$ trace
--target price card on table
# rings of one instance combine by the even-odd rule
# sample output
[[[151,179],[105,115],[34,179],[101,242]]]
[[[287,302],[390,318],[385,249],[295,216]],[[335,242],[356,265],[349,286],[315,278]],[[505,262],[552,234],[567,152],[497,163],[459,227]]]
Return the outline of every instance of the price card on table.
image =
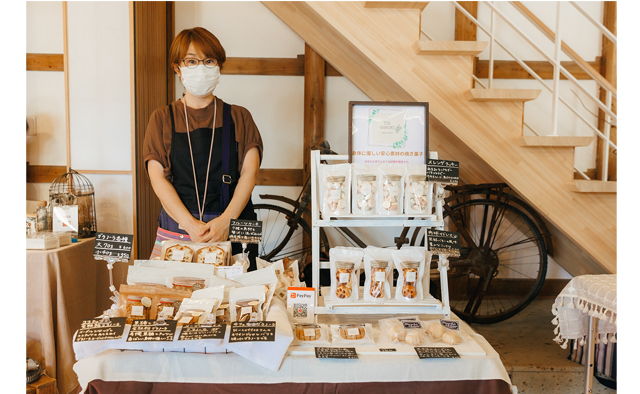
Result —
[[[110,318],[110,323],[103,323],[101,319],[93,319],[83,320],[74,340],[74,342],[94,341],[103,340],[109,340],[120,339],[123,334],[126,322],[126,317],[118,317],[114,318]]]
[[[379,351],[382,352],[395,352],[398,350],[394,348],[379,348]]]
[[[133,320],[129,334],[126,341],[129,342],[169,342],[173,341],[177,326],[177,321],[173,320],[167,320],[164,325],[157,325],[156,320],[150,319],[145,320]]]
[[[427,180],[430,182],[441,183],[439,184],[457,185],[459,181],[459,162],[455,161],[429,159],[427,166]]]
[[[232,322],[231,325],[229,340],[230,343],[237,342],[271,342],[275,341],[276,321],[264,321],[262,322],[257,322],[253,323],[247,322]]]
[[[453,347],[416,347],[414,348],[418,355],[420,359],[433,358],[460,358],[460,356],[457,352]]]
[[[184,325],[178,338],[178,341],[189,340],[214,339],[223,339],[225,335],[226,329],[226,324],[206,326],[201,325],[197,324],[190,324],[188,325]]]
[[[460,255],[460,234],[456,232],[452,232],[427,228],[427,236],[428,250],[435,254],[439,254],[457,257]]]
[[[459,321],[441,319],[440,322],[443,326],[449,329],[458,331],[459,329]]]
[[[231,219],[229,231],[229,237],[231,242],[240,243],[259,243],[262,236],[262,221]]]
[[[355,348],[344,348],[322,347],[315,347],[315,352],[316,358],[327,358],[350,359],[358,359],[358,356],[356,352]]]
[[[133,240],[133,235],[127,234],[104,233],[100,232],[96,234],[93,254],[96,259],[104,260],[111,258],[122,261],[127,261],[131,259]]]

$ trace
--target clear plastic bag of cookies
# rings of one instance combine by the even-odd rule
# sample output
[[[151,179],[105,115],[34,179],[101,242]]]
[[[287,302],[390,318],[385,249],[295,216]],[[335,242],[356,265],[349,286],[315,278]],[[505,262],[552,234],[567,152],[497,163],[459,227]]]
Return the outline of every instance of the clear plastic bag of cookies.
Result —
[[[229,292],[229,298],[230,318],[231,322],[249,322],[253,320],[258,321],[265,321],[262,306],[266,299],[266,286],[262,285],[255,285],[246,287],[232,288]]]
[[[331,249],[329,253],[330,257],[331,293],[330,299],[334,302],[353,302],[359,299],[358,289],[359,277],[358,273],[364,256],[363,249],[336,247]]]
[[[417,247],[402,247],[404,248],[392,252],[395,268],[398,272],[398,277],[396,285],[395,299],[399,301],[414,302],[423,301],[423,277],[425,270],[425,248]]]
[[[399,215],[403,213],[404,203],[403,205],[404,191],[404,176],[406,168],[406,164],[380,164],[378,167],[378,174],[377,178],[378,186],[378,214],[383,215]]]
[[[209,298],[199,299],[185,298],[182,302],[175,316],[175,320],[177,320],[177,325],[180,326],[187,324],[202,324],[210,314],[215,313],[223,298]]]
[[[373,335],[373,329],[371,324],[366,323],[364,324],[351,324],[331,325],[331,340],[333,346],[351,346],[374,345],[375,343]]]
[[[377,212],[377,191],[378,187],[377,180],[377,167],[364,164],[352,164],[352,213],[358,215],[375,215]]]
[[[379,320],[379,325],[381,332],[380,342],[385,342],[393,344],[403,344],[413,346],[420,346],[428,343],[428,339],[423,327],[417,316],[415,317],[408,317],[392,318]]]
[[[405,208],[404,210],[406,214],[431,214],[432,208],[433,183],[427,182],[426,165],[414,164],[407,165],[407,170],[405,178],[404,189]]]
[[[347,163],[343,164],[329,165],[320,164],[318,169],[320,182],[320,196],[322,204],[321,209],[322,217],[325,219],[336,216],[344,216],[349,215],[350,211],[351,179],[351,165]]]
[[[127,321],[126,319],[126,324],[132,324],[132,320],[144,320],[150,318],[150,312],[152,304],[152,300],[151,297],[143,295],[136,295],[130,294],[125,297],[125,306]]]
[[[330,346],[331,344],[328,327],[323,324],[312,324],[296,323],[292,326],[294,339],[291,345],[294,346],[302,346],[306,345],[317,346]]]
[[[464,343],[467,343],[459,329],[461,322],[458,323],[458,329],[456,330],[446,327],[443,325],[441,320],[432,320],[423,322],[424,330],[431,343],[441,343],[449,345],[456,345]]]
[[[278,284],[278,278],[273,267],[269,267],[264,269],[249,272],[237,276],[233,279],[244,286],[253,286],[264,285],[265,297],[261,304],[262,312],[262,316],[266,317],[267,315],[274,295]]]
[[[391,289],[392,278],[394,266],[391,249],[380,248],[368,246],[364,251],[364,262],[365,282],[363,294],[364,300],[371,302],[383,302],[391,299],[392,296]]]

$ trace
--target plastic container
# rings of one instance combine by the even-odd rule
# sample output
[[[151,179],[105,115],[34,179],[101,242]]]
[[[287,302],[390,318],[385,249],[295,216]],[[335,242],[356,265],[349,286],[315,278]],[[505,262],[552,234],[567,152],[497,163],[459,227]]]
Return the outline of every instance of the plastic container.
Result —
[[[397,215],[402,214],[403,209],[402,200],[402,175],[392,174],[384,174],[382,178],[380,213],[386,215]]]
[[[38,207],[36,211],[37,223],[37,232],[40,232],[49,230],[49,212],[47,206],[47,201],[38,201],[37,204]]]
[[[426,175],[411,175],[407,177],[405,192],[405,197],[407,201],[407,209],[408,213],[412,213],[427,214],[428,200],[428,191],[427,176]]]

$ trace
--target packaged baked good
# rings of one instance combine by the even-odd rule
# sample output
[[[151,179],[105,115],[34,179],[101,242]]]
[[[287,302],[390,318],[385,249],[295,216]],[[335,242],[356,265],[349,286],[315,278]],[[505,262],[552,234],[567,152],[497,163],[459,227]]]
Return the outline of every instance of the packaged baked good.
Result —
[[[399,250],[392,251],[393,258],[395,267],[398,272],[398,279],[396,285],[395,299],[401,301],[414,302],[423,300],[423,277],[425,269],[425,248],[415,247],[407,247]]]
[[[205,287],[205,279],[196,277],[179,277],[177,276],[172,278],[172,288],[179,290],[185,290],[192,291],[202,289]]]
[[[407,172],[405,178],[405,189],[404,193],[405,199],[405,214],[431,214],[432,203],[433,183],[427,182],[426,165],[412,164],[407,165]]]
[[[350,205],[349,205],[351,189],[351,165],[347,163],[343,164],[329,165],[320,164],[318,168],[320,183],[321,183],[320,192],[321,200],[322,204],[321,208],[321,212],[324,219],[336,216],[344,216],[350,214]]]
[[[262,285],[254,285],[243,287],[230,289],[229,296],[230,319],[232,322],[237,321],[249,322],[252,318],[258,321],[264,321],[264,316],[262,306],[266,299],[266,286]]]
[[[223,299],[219,298],[209,298],[199,299],[185,298],[182,302],[175,317],[178,327],[187,324],[202,324],[210,314],[215,314],[218,307]],[[222,288],[219,294],[222,294]]]
[[[165,320],[169,320],[174,318],[182,302],[182,300],[165,297],[160,299],[157,305],[157,316],[164,312],[164,316]]]
[[[127,285],[136,285],[159,286],[166,287],[166,275],[167,273],[166,268],[139,266],[129,266],[127,273]]]
[[[371,345],[375,344],[373,337],[373,330],[371,324],[367,323],[365,324],[353,324],[331,325],[331,338],[333,346],[346,346],[344,345],[354,346]]]
[[[225,251],[221,248],[212,244],[211,246],[207,246],[197,249],[193,262],[197,263],[212,264],[217,266],[221,266],[225,264],[226,256]]]
[[[376,200],[377,202],[377,191],[378,187],[377,182],[377,171],[376,167],[363,164],[352,164],[352,210],[353,214],[362,215],[375,215],[377,211]]]
[[[273,295],[286,303],[287,291],[287,287],[300,287],[301,283],[299,277],[298,260],[292,260],[288,268],[284,269],[284,261],[280,260],[272,263],[267,262],[257,257],[256,263],[258,270],[266,268],[272,267],[278,279],[278,282]]]
[[[126,318],[127,316],[126,324],[132,324],[132,320],[142,320],[150,318],[150,311],[152,302],[151,297],[143,296],[130,295],[126,297],[126,302],[125,306],[126,310]]]
[[[370,246],[364,249],[364,261],[365,283],[363,295],[364,299],[370,302],[383,302],[392,298],[391,290],[392,276],[394,267],[391,249],[372,247]]]
[[[398,215],[403,213],[404,180],[404,176],[406,165],[402,164],[380,164],[378,167],[378,188],[379,192],[378,205],[378,214],[383,215]]]
[[[216,265],[229,265],[231,253],[231,245],[230,241],[220,242],[200,243],[192,241],[164,240],[162,244],[160,255],[160,259],[164,261],[180,261],[190,263],[202,263]]]
[[[175,261],[188,262],[192,262],[194,252],[193,249],[188,246],[180,244],[175,244],[177,245],[172,245],[166,248],[161,256],[162,260]]]
[[[229,324],[231,323],[230,314],[230,310],[229,305],[230,304],[226,303],[225,304],[221,304],[217,311],[216,312],[216,324]]]
[[[442,320],[432,320],[430,321],[424,322],[423,326],[425,327],[424,330],[429,339],[433,343],[441,343],[449,345],[455,345],[463,343],[466,343],[466,341],[461,334],[460,329],[453,329],[449,328],[442,324]]]
[[[392,318],[379,320],[379,325],[381,332],[381,342],[388,342],[394,344],[404,344],[414,346],[419,346],[427,343],[427,337],[423,327],[417,316],[415,317],[410,317]]]
[[[362,249],[339,247],[331,248],[329,253],[330,257],[331,291],[331,300],[334,302],[352,302],[357,300],[359,296],[358,291],[358,271],[361,265],[364,254]]]
[[[331,344],[329,336],[329,331],[327,326],[323,324],[313,324],[295,323],[293,326],[293,331],[294,339],[291,345],[296,346],[310,345],[315,346],[330,346]]]
[[[244,274],[236,276],[234,280],[246,287],[251,286],[263,285],[265,294],[262,303],[261,301],[262,315],[266,317],[267,314],[276,289],[278,284],[278,279],[273,266],[264,269],[248,272]]]

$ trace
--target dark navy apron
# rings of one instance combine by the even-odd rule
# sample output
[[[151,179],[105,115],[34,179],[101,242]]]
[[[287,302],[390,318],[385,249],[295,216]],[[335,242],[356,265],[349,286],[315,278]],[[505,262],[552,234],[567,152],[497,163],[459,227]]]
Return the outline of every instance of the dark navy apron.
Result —
[[[211,128],[201,128],[191,131],[190,137],[200,201],[203,201],[210,147],[212,137],[214,138],[211,159],[208,184],[203,217],[202,221],[208,222],[217,217],[226,209],[233,197],[240,174],[238,168],[238,146],[235,136],[235,125],[231,116],[231,106],[223,102],[223,126],[217,128],[214,134]],[[195,190],[193,171],[187,133],[176,133],[173,107],[169,105],[172,130],[171,147],[169,158],[173,176],[172,183],[183,204],[195,218],[199,220],[198,205]],[[160,214],[158,222],[160,228],[179,234],[188,234],[162,208]],[[256,220],[257,216],[254,211],[251,198],[249,200],[238,219]],[[257,245],[249,245],[250,270],[256,270],[255,258],[258,252]],[[242,251],[241,245],[233,243],[231,248],[234,255]]]

